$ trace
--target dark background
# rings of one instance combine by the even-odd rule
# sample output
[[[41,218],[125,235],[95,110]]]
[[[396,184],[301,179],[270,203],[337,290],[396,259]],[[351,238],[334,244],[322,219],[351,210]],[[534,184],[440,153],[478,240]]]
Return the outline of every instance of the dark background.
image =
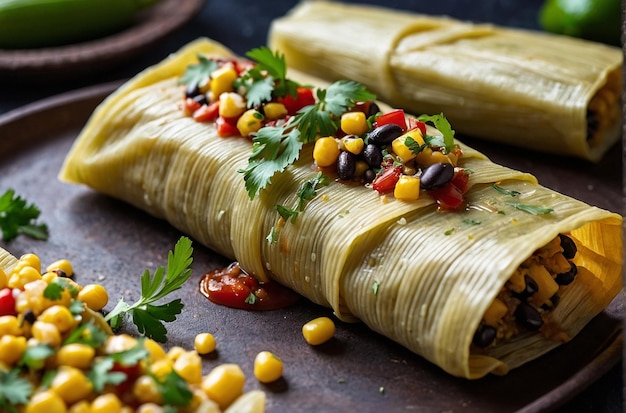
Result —
[[[65,80],[53,80],[49,82],[43,79],[3,82],[0,77],[0,115],[29,103],[64,92],[91,85],[128,78],[148,66],[158,62],[188,42],[200,36],[206,36],[218,41],[240,54],[265,43],[270,20],[285,14],[297,1],[268,0],[264,1],[242,0],[208,0],[198,16],[180,29],[128,60],[120,62],[111,67],[102,67],[103,71],[91,70],[89,74],[76,74]],[[530,29],[539,29],[537,16],[543,0],[441,0],[372,1],[362,0],[361,3],[376,4],[430,14],[445,14],[457,18]],[[622,368],[620,364],[562,408],[558,412],[604,412],[613,413],[622,412],[623,388]]]

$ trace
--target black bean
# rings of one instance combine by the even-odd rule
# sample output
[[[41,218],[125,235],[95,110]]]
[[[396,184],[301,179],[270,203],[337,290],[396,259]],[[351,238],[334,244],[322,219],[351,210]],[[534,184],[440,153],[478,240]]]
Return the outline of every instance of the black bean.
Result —
[[[356,167],[356,155],[350,152],[346,151],[342,151],[339,155],[337,160],[336,167],[337,173],[340,179],[345,180],[349,180],[353,178],[355,173]]]
[[[538,286],[536,282],[532,277],[526,275],[524,276],[525,286],[524,290],[518,293],[513,293],[513,296],[522,300],[524,300],[531,296],[539,290]]]
[[[195,102],[199,103],[202,105],[208,105],[208,100],[205,94],[198,94],[192,98]]]
[[[441,187],[451,181],[454,176],[454,166],[449,163],[435,163],[424,169],[421,175],[420,180],[421,188],[428,190]]]
[[[560,297],[557,292],[551,297],[549,299],[549,303],[546,303],[541,306],[543,310],[550,310],[554,308],[560,301]]]
[[[481,324],[478,328],[474,335],[473,340],[474,345],[482,348],[486,347],[492,343],[495,339],[497,334],[497,330],[493,327],[485,324]]]
[[[563,250],[563,255],[568,259],[573,259],[577,252],[577,248],[576,245],[573,240],[569,237],[565,235],[561,234],[559,234],[560,240],[560,244],[564,251]]]
[[[31,324],[33,324],[36,320],[37,318],[32,310],[28,309],[23,314],[23,320],[28,323]]]
[[[366,116],[369,117],[373,116],[380,112],[380,108],[379,107],[375,102],[371,102],[371,103],[368,109]]]
[[[558,274],[556,275],[555,280],[559,285],[568,285],[573,281],[576,276],[578,272],[577,265],[572,262],[570,262],[570,270],[564,273]]]
[[[373,129],[368,135],[368,143],[374,144],[378,146],[383,146],[391,144],[392,141],[397,138],[403,134],[403,130],[399,125],[395,124],[386,124]]]
[[[363,180],[367,183],[372,183],[376,176],[376,173],[371,169],[369,169],[365,171],[363,175]]]
[[[370,143],[365,146],[363,150],[361,155],[363,159],[370,167],[375,168],[380,167],[383,159],[382,151],[379,147],[375,145]]]
[[[525,302],[521,302],[516,308],[515,313],[515,318],[518,324],[530,330],[536,330],[540,328],[543,324],[543,320],[540,313],[536,308],[529,304]]]
[[[54,269],[52,272],[56,273],[58,277],[67,278],[69,278],[67,274],[61,269]]]
[[[191,83],[187,85],[185,92],[185,96],[189,98],[192,98],[200,94],[201,94],[201,92],[197,83]]]

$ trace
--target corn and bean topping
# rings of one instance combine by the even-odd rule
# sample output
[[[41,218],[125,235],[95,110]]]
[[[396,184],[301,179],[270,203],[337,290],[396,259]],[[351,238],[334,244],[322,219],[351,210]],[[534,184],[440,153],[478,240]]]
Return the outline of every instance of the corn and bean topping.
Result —
[[[0,388],[0,411],[32,413],[74,413],[161,412],[170,411],[193,412],[214,412],[223,410],[250,411],[249,406],[264,406],[264,395],[258,391],[244,393],[245,374],[237,364],[221,364],[203,376],[201,355],[213,352],[216,346],[214,337],[208,332],[195,336],[193,351],[174,346],[167,351],[157,341],[144,337],[136,338],[126,334],[114,334],[100,311],[108,304],[108,292],[99,284],[80,285],[73,280],[73,268],[68,260],[59,260],[42,269],[40,259],[34,254],[22,255],[8,274],[0,269]],[[282,361],[263,355],[255,363],[255,375],[262,381],[277,380],[282,374]]]
[[[572,237],[561,234],[546,245],[533,253],[515,272],[488,308],[475,334],[473,342],[475,348],[485,348],[509,339],[518,334],[527,331],[539,331],[548,338],[567,341],[567,335],[546,322],[547,317],[559,302],[559,293],[561,288],[570,284],[574,281],[578,271],[576,264],[572,261],[578,250]]]
[[[435,199],[441,209],[455,209],[463,205],[463,194],[467,190],[469,172],[456,164],[463,153],[454,141],[454,132],[443,115],[409,117],[400,109],[382,115],[373,95],[357,82],[340,81],[317,91],[286,78],[286,67],[283,57],[261,47],[248,53],[251,61],[232,59],[199,57],[200,61],[197,65],[190,65],[180,81],[186,85],[182,107],[185,114],[200,122],[214,123],[220,137],[239,136],[249,138],[253,143],[253,152],[247,168],[242,171],[248,192],[252,198],[269,183],[274,173],[282,172],[286,166],[297,159],[304,144],[314,144],[312,161],[319,170],[346,184],[361,183],[382,194],[389,194],[402,201],[415,201],[426,191]],[[294,216],[297,211],[282,210],[281,217]],[[434,129],[427,128],[426,123],[434,125]]]

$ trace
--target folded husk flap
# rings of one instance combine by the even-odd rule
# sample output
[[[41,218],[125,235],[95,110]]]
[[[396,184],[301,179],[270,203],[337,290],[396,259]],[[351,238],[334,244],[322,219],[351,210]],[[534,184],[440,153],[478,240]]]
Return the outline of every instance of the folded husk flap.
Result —
[[[165,220],[213,250],[240,263],[244,269],[258,277],[272,279],[291,288],[316,303],[331,307],[342,320],[360,320],[376,331],[400,343],[454,375],[475,379],[491,372],[501,374],[544,353],[560,343],[529,333],[483,355],[470,354],[471,339],[486,309],[513,271],[537,249],[562,232],[570,234],[578,243],[576,262],[584,276],[566,288],[552,318],[572,337],[610,302],[621,289],[621,216],[588,205],[540,186],[533,176],[495,164],[480,153],[464,145],[461,166],[472,169],[467,211],[442,213],[428,195],[415,202],[401,202],[387,196],[386,202],[372,189],[332,182],[310,201],[295,223],[284,225],[279,242],[270,245],[265,238],[277,221],[276,204],[293,205],[299,184],[317,174],[311,167],[310,148],[306,145],[298,162],[272,179],[272,184],[251,202],[238,169],[246,167],[252,146],[247,138],[218,138],[214,125],[196,122],[179,108],[185,88],[177,83],[187,65],[197,62],[197,54],[230,55],[229,51],[208,39],[199,39],[159,64],[139,74],[106,99],[93,114],[68,155],[59,176],[63,181],[88,185],[98,191],[123,200]],[[519,202],[553,208],[549,215],[533,215],[506,204],[512,198],[493,188],[495,182],[504,189],[520,192]],[[371,290],[374,283],[379,286],[376,294]],[[297,79],[298,73],[290,72],[290,77]]]
[[[367,86],[389,104],[406,109],[416,114],[444,112],[458,132],[517,146],[596,161],[622,136],[622,111],[621,102],[623,53],[619,48],[564,36],[474,23],[377,7],[328,1],[303,1],[285,16],[273,21],[268,42],[271,48],[283,52],[290,67],[330,80],[353,79]]]

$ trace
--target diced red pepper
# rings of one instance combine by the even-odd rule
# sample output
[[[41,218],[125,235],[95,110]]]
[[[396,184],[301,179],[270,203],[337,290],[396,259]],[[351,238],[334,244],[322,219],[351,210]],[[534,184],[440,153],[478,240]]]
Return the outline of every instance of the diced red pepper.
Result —
[[[382,174],[375,178],[372,184],[372,188],[381,194],[388,192],[394,189],[401,175],[402,168],[398,166],[397,167],[391,166],[385,169]]]
[[[126,379],[120,383],[115,386],[117,394],[122,394],[128,391],[131,391],[134,384],[136,380],[141,374],[141,367],[139,364],[129,365],[128,366],[115,362],[111,368],[111,372],[120,372],[126,374]]]
[[[192,98],[186,98],[184,102],[184,108],[185,113],[190,115],[192,114],[197,110],[201,108],[202,104],[196,101]]]
[[[469,173],[465,170],[461,169],[461,170],[456,171],[451,183],[459,189],[463,194],[467,191],[468,187],[469,177]]]
[[[279,98],[280,103],[285,105],[289,115],[295,115],[298,111],[304,107],[315,104],[315,98],[313,94],[313,90],[309,88],[303,87],[297,87],[297,97],[287,96]]]
[[[16,301],[13,295],[13,290],[10,288],[5,288],[0,291],[0,316],[11,315],[15,315],[17,314],[15,306],[16,306]]]
[[[219,115],[219,101],[216,101],[208,105],[202,105],[200,108],[193,112],[192,118],[199,122],[211,122],[216,120]]]
[[[427,128],[425,123],[418,120],[416,118],[410,117],[408,120],[408,130],[412,130],[418,128],[421,132],[423,137],[424,136],[425,136],[427,132]]]
[[[217,132],[218,136],[222,137],[237,136],[239,135],[239,131],[236,126],[236,119],[234,125],[231,119],[220,116],[216,119]]]
[[[234,67],[236,72],[238,76],[240,76],[244,73],[256,65],[252,62],[248,61],[234,61]]]
[[[401,109],[396,109],[384,114],[377,118],[376,123],[377,126],[381,126],[387,124],[395,124],[401,127],[403,131],[407,130],[406,120],[404,111]]]
[[[463,194],[460,189],[450,182],[441,188],[428,191],[436,200],[438,204],[441,209],[452,210],[456,209],[463,204]]]

